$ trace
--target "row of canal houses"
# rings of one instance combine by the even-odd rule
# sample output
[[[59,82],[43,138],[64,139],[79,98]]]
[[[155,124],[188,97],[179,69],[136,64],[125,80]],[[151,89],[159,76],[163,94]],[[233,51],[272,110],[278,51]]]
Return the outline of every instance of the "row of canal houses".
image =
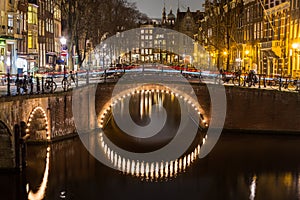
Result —
[[[55,66],[56,64],[58,54],[61,48],[60,40],[61,36],[61,9],[60,0],[1,0],[0,3],[0,74],[12,73],[10,74],[29,72],[33,72],[38,69],[43,70]]]
[[[205,47],[211,56],[211,69],[218,69],[222,68],[231,71],[239,69],[247,71],[253,68],[257,68],[258,72],[270,75],[290,75],[293,77],[300,77],[300,33],[299,26],[300,15],[299,0],[206,0],[203,5],[204,10],[201,17],[197,17],[196,23],[199,27],[194,33],[195,42]],[[16,73],[27,72],[55,67],[62,47],[60,40],[61,36],[61,9],[60,0],[0,0],[0,73]],[[177,20],[172,23],[173,17],[172,13],[164,17],[176,27],[179,21],[182,25],[177,27],[186,27],[186,31],[177,30],[184,33],[188,31],[192,20]],[[188,19],[190,11],[189,10],[183,15]]]
[[[239,69],[246,71],[255,68],[261,73],[269,75],[280,75],[296,77],[300,77],[300,6],[300,0],[219,0],[206,0],[203,5],[204,9],[204,16],[200,23],[200,27],[198,32],[195,36],[196,40],[205,47],[212,56],[214,67],[232,71]]]

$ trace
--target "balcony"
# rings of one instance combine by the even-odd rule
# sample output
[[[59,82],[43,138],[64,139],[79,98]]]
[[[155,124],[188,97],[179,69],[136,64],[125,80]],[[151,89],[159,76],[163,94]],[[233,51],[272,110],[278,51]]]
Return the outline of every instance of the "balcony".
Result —
[[[1,25],[0,28],[0,35],[3,36],[13,37],[14,35],[14,28],[12,27],[7,26],[3,25]]]

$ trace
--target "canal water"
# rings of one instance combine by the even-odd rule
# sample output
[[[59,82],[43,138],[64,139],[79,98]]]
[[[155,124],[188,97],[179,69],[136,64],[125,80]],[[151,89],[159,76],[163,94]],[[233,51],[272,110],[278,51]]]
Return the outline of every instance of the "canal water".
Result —
[[[300,161],[299,157],[300,147],[300,137],[289,136],[230,134],[223,134],[211,153],[205,158],[196,160],[182,172],[173,177],[149,180],[140,177],[132,176],[105,166],[92,157],[82,144],[80,138],[75,138],[47,145],[32,145],[28,146],[27,168],[20,174],[0,172],[0,199],[8,200],[13,199],[47,199],[51,200],[64,199],[82,200],[87,199],[176,199],[231,200],[256,199],[289,200],[300,199]]]

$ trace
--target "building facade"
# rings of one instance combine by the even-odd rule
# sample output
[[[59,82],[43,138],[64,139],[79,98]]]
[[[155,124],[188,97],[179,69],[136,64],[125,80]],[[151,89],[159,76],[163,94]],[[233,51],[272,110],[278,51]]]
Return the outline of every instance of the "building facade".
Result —
[[[16,67],[15,67],[17,55],[17,39],[21,37],[21,30],[16,28],[20,26],[20,19],[18,22],[17,19],[21,16],[15,15],[15,13],[17,9],[17,1],[13,0],[2,0],[0,3],[0,59],[0,73],[16,73],[17,71]]]
[[[246,72],[254,68],[260,73],[272,76],[282,76],[295,78],[300,76],[300,61],[299,57],[300,49],[299,19],[300,21],[299,8],[299,0],[267,0],[221,1],[212,1],[206,0],[203,6],[205,10],[204,14],[205,16],[201,22],[198,33],[198,40],[210,53],[212,57],[213,68],[222,68],[229,71],[240,69]],[[228,8],[231,8],[229,13]]]
[[[50,71],[55,68],[57,55],[60,51],[59,43],[59,39],[61,35],[61,23],[60,0],[2,0],[0,3],[0,67],[0,73],[22,74],[31,73],[38,71]]]

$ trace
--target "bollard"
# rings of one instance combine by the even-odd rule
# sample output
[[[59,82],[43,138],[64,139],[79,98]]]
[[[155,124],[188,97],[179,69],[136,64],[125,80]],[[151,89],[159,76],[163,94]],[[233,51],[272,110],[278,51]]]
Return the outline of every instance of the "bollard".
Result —
[[[203,82],[202,81],[202,78],[201,71],[199,71],[199,83]]]
[[[281,83],[282,85],[281,80],[281,75],[279,78],[279,91],[281,91]]]
[[[53,74],[51,77],[51,93],[55,92],[53,90]]]
[[[27,84],[28,80],[27,82],[27,77],[28,76],[24,75],[22,83],[23,93],[27,94],[28,92]]]
[[[265,89],[266,87],[266,75],[264,73],[263,77],[264,76],[263,80],[264,86]]]
[[[44,77],[42,77],[42,93],[44,93]]]
[[[104,83],[106,83],[106,76],[107,78],[106,68],[104,71]]]
[[[239,74],[238,77],[238,85],[240,88],[241,84],[240,85],[241,78],[241,74]]]
[[[40,84],[39,77],[36,77],[36,92],[39,93],[40,93]]]
[[[245,88],[246,84],[247,74],[245,74],[244,79],[243,87],[244,86]]]
[[[19,74],[17,74],[16,82],[17,90],[17,95],[21,94],[20,93],[20,83]]]
[[[259,87],[258,87],[260,90],[261,86],[261,74],[259,74]]]
[[[75,73],[76,79],[76,87],[78,87],[78,72]]]
[[[86,84],[89,84],[89,71],[87,71],[86,74]]]
[[[29,82],[30,84],[30,94],[33,94],[33,89],[34,91],[33,87],[34,89],[33,80],[33,76],[30,76]]]
[[[11,95],[10,88],[10,75],[11,74],[7,73],[7,96],[10,96]]]

